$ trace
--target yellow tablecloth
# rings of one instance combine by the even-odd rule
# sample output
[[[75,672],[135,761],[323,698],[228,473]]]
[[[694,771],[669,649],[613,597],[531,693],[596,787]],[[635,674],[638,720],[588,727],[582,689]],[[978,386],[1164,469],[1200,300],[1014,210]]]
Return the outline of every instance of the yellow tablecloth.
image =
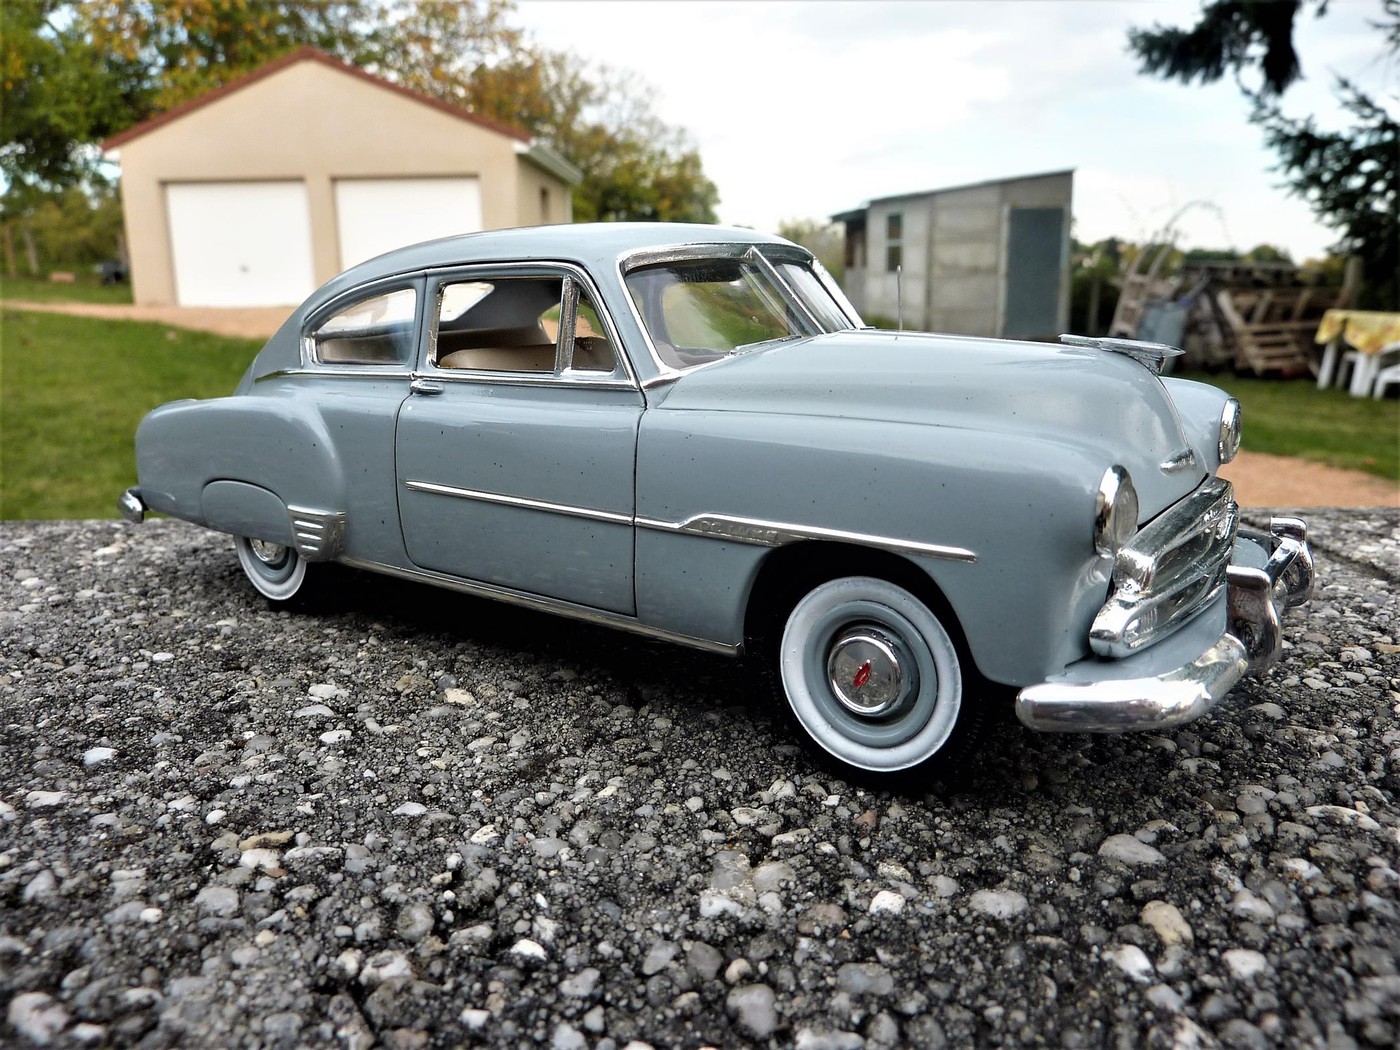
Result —
[[[1320,344],[1325,344],[1340,336],[1352,347],[1364,353],[1375,354],[1384,347],[1400,342],[1400,313],[1338,309],[1330,309],[1324,313],[1314,340]]]

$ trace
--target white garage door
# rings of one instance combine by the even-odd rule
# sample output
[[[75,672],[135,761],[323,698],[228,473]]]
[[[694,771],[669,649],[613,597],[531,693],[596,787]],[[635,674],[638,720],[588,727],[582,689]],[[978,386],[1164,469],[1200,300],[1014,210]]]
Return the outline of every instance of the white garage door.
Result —
[[[336,180],[335,193],[342,269],[396,248],[445,236],[479,231],[483,228],[480,188],[477,178],[455,177],[451,178],[365,179]]]
[[[299,304],[315,287],[306,187],[301,181],[204,183],[170,184],[165,188],[178,304],[192,306],[259,306]]]

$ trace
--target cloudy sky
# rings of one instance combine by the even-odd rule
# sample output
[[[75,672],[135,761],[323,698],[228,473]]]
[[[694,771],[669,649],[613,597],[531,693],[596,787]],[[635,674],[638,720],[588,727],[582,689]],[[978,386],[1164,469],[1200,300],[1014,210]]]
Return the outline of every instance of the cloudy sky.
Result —
[[[1164,227],[1176,213],[1184,244],[1245,249],[1262,242],[1284,245],[1299,259],[1320,254],[1333,238],[1303,203],[1286,195],[1235,83],[1185,86],[1140,76],[1125,44],[1129,25],[1188,24],[1200,5],[1194,0],[991,0],[719,1],[520,0],[519,19],[546,45],[640,74],[655,90],[655,109],[666,122],[688,130],[721,194],[720,220],[772,230],[784,219],[826,217],[874,197],[1024,174],[1075,168],[1075,236],[1090,241],[1113,235],[1139,240]],[[1296,36],[1306,79],[1288,92],[1285,109],[1341,126],[1330,88],[1338,73],[1392,98],[1400,94],[1400,63],[1381,57],[1378,0],[1333,0],[1326,18],[1305,12]]]

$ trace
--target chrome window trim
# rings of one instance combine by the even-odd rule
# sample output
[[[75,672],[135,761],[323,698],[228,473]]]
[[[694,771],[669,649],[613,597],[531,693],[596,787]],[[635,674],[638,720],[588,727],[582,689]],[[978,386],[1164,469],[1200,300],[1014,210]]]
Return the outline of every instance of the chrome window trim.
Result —
[[[397,376],[407,374],[416,362],[424,318],[424,302],[426,298],[426,286],[423,280],[427,271],[417,270],[382,277],[346,290],[317,307],[303,322],[298,342],[302,371],[309,371],[319,375],[347,375],[391,372]],[[315,351],[315,330],[345,307],[375,296],[406,289],[415,292],[413,346],[408,359],[401,366],[389,367],[320,361]],[[280,370],[286,374],[298,374],[293,370]]]
[[[810,338],[825,333],[825,327],[781,274],[776,266],[759,250],[759,246],[755,245],[742,257],[746,261],[753,262],[777,287],[789,299],[789,305],[796,306],[813,330],[806,337]]]
[[[406,480],[403,485],[411,490],[479,502],[536,510],[559,515],[615,524],[633,526],[636,522],[632,515],[598,510],[532,499],[415,480]]]
[[[564,616],[584,622],[621,629],[639,635],[727,656],[740,656],[743,652],[743,645],[705,639],[648,625],[631,616],[607,612],[591,607],[431,571],[392,565],[353,558],[341,558],[340,563],[353,567],[378,572],[416,582],[424,582],[469,595],[488,598],[530,609]]]
[[[714,513],[698,514],[680,521],[670,521],[558,503],[409,479],[402,484],[409,490],[608,523],[772,548],[795,542],[815,540],[845,542],[899,554],[922,556],[971,563],[978,561],[976,553],[965,548],[814,526],[807,526]]]
[[[414,374],[406,370],[384,369],[369,367],[342,367],[318,365],[314,367],[304,367],[277,370],[254,377],[254,384],[281,378],[309,376],[319,378],[343,379],[410,380]]]
[[[431,317],[425,309],[419,334],[420,352],[415,355],[414,377],[438,380],[500,383],[504,385],[574,387],[581,385],[619,387],[641,391],[642,384],[630,360],[607,305],[587,273],[581,266],[566,261],[542,259],[493,263],[481,262],[432,268],[423,272],[426,279],[423,300],[433,299]],[[442,369],[435,364],[436,335],[441,289],[446,284],[503,273],[521,277],[539,276],[564,278],[565,290],[561,298],[561,319],[563,314],[563,297],[572,282],[579,297],[588,296],[606,329],[619,366],[610,373],[566,368],[559,372],[558,346],[563,340],[556,340],[556,372],[505,372],[475,369]],[[430,298],[426,289],[435,283],[438,288]]]

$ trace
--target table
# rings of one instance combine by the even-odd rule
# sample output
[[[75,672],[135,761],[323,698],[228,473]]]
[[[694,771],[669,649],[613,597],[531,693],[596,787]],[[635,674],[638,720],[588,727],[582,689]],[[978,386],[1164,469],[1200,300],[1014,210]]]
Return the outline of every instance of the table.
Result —
[[[1315,337],[1315,343],[1326,345],[1318,376],[1318,387],[1323,388],[1331,384],[1343,342],[1358,352],[1349,387],[1352,396],[1367,396],[1379,367],[1381,352],[1400,349],[1400,313],[1343,309],[1329,309],[1324,313]]]

